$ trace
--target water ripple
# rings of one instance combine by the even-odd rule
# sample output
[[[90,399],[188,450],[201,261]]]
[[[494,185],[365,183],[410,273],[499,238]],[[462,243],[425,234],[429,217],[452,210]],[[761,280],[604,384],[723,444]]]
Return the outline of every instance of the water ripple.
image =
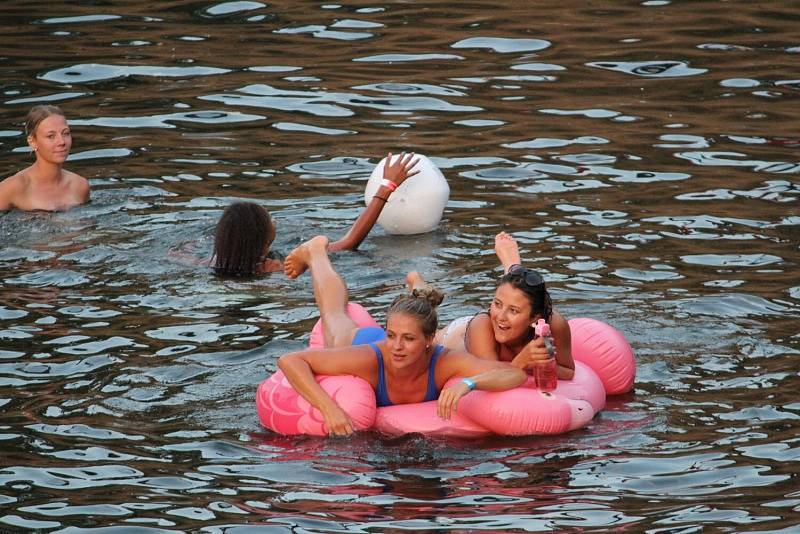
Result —
[[[328,160],[298,163],[290,165],[287,170],[293,173],[297,173],[300,178],[317,178],[321,179],[328,178],[337,180],[343,177],[360,178],[364,178],[368,177],[376,165],[365,159],[353,157],[337,157]]]
[[[540,51],[551,46],[551,42],[539,39],[535,39],[484,37],[475,37],[461,40],[451,45],[452,48],[486,48],[501,53],[528,52]]]
[[[244,94],[218,94],[201,96],[202,100],[221,102],[230,105],[241,105],[277,109],[285,111],[300,112],[326,117],[335,117],[351,116],[355,113],[343,106],[362,107],[388,111],[414,111],[425,110],[447,112],[470,112],[481,111],[479,107],[453,104],[438,98],[415,96],[391,97],[371,97],[355,93],[339,93],[296,91],[283,91],[267,85],[258,84],[245,87],[239,90]]]
[[[383,62],[387,63],[402,62],[452,60],[464,60],[465,58],[461,56],[448,54],[385,54],[355,58],[351,61],[358,62]]]
[[[358,475],[345,472],[334,472],[317,468],[305,461],[286,461],[280,462],[252,464],[209,464],[200,467],[199,472],[225,477],[232,477],[236,480],[245,479],[258,479],[274,483],[292,484],[301,483],[324,486],[335,486],[368,484],[367,481],[362,481]]]
[[[539,109],[540,113],[565,116],[583,116],[589,118],[599,118],[603,119],[608,118],[620,122],[629,122],[637,120],[640,120],[640,117],[625,115],[619,112],[611,110],[603,109],[566,110],[560,109]]]
[[[755,188],[750,190],[726,189],[716,189],[699,192],[693,192],[677,195],[676,198],[680,200],[692,200],[696,201],[713,200],[729,200],[741,197],[781,203],[796,202],[800,196],[800,184],[796,184],[786,181],[767,181],[764,186]],[[796,223],[789,222],[789,224],[798,224]]]
[[[107,355],[93,356],[80,360],[59,363],[39,361],[35,362],[0,364],[0,373],[26,377],[47,377],[55,379],[61,377],[69,377],[93,372],[121,362],[123,360]]]
[[[66,288],[80,286],[90,282],[90,278],[80,273],[67,269],[44,269],[34,272],[26,273],[21,276],[3,279],[5,283],[15,285],[25,285],[37,287],[62,287]]]
[[[266,7],[266,5],[260,2],[248,1],[232,1],[228,2],[223,2],[204,8],[200,13],[214,17],[225,16],[255,10]]]
[[[122,17],[118,15],[104,14],[89,14],[91,15],[86,15],[67,17],[55,17],[41,20],[40,22],[44,24],[60,24],[79,23],[102,22],[121,19]]]
[[[728,267],[732,266],[745,267],[758,267],[783,262],[783,258],[777,256],[766,254],[702,254],[700,255],[690,255],[682,256],[681,260],[689,264],[704,265],[718,267]]]
[[[379,83],[357,86],[352,89],[401,94],[428,94],[444,96],[455,96],[460,97],[467,96],[467,93],[451,88],[428,84],[398,83]]]
[[[315,25],[295,28],[285,28],[273,31],[277,34],[298,34],[309,33],[317,38],[352,41],[367,39],[374,37],[374,33],[366,32],[338,31],[327,30],[327,26]]]
[[[585,462],[573,469],[573,485],[577,487],[587,487],[655,496],[691,496],[724,493],[730,490],[740,490],[773,485],[787,480],[787,475],[769,475],[770,468],[756,465],[742,466],[731,466],[733,461],[720,454],[696,454],[683,456],[671,455],[670,462],[654,463],[646,459],[633,457]]]
[[[236,324],[222,325],[215,323],[198,323],[165,327],[144,331],[146,335],[155,339],[164,340],[187,341],[197,343],[207,343],[217,341],[226,336],[257,332],[259,328],[253,325]]]
[[[93,427],[83,424],[65,424],[61,425],[33,424],[26,427],[39,433],[65,437],[68,436],[79,437],[96,440],[116,440],[141,441],[145,439],[145,436],[125,433],[107,429]],[[104,467],[96,468],[101,470],[106,469],[105,465]],[[86,471],[94,473],[94,469]],[[129,468],[125,467],[126,471]]]
[[[5,104],[11,105],[16,104],[32,104],[52,102],[58,102],[92,95],[92,93],[86,92],[63,92],[57,93],[33,97],[14,99],[6,101]]]
[[[119,65],[115,65],[91,63],[92,64],[78,64],[50,71],[40,75],[39,79],[66,84],[96,82],[117,79],[132,76],[159,77],[190,77],[217,75],[232,72],[228,69],[198,66],[182,67]]]
[[[746,159],[748,155],[736,152],[689,151],[691,152],[680,152],[675,154],[676,157],[687,160],[697,165],[706,166],[718,166],[751,167],[758,172],[781,173],[800,173],[800,163],[762,161]]]
[[[354,130],[346,130],[329,128],[325,128],[304,124],[288,122],[277,122],[272,125],[273,128],[284,131],[295,131],[323,135],[335,136],[344,135],[353,135],[359,133]]]
[[[679,61],[650,61],[628,62],[621,61],[619,62],[596,62],[586,63],[587,66],[620,72],[648,78],[661,78],[695,76],[706,73],[708,69],[694,68],[689,67],[687,63]]]
[[[521,141],[500,145],[506,148],[519,149],[531,149],[556,148],[574,145],[583,145],[606,144],[611,141],[600,137],[592,136],[582,136],[572,139],[542,138],[537,138],[525,141]]]
[[[690,315],[713,316],[727,318],[758,317],[783,316],[793,310],[790,306],[758,297],[753,295],[738,293],[729,293],[724,295],[687,299],[682,299],[665,305],[671,308],[677,307],[681,312]]]
[[[90,119],[75,119],[70,121],[71,125],[85,126],[97,126],[113,128],[130,128],[134,129],[145,128],[176,128],[176,124],[171,124],[170,121],[208,124],[235,123],[255,121],[265,119],[262,115],[252,115],[240,113],[215,110],[199,110],[191,112],[180,112],[160,115],[140,116],[111,117],[107,116]],[[131,154],[127,149],[124,154],[115,153],[114,157]],[[70,159],[78,159],[74,157]]]

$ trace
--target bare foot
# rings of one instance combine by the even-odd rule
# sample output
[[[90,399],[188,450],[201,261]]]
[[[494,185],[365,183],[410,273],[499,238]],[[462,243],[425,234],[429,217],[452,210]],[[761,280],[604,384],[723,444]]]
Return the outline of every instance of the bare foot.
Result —
[[[268,273],[282,271],[284,270],[284,266],[280,259],[276,259],[268,258],[260,264],[260,273]]]
[[[413,290],[418,289],[424,289],[428,287],[427,283],[424,280],[420,274],[416,271],[410,271],[406,277],[406,284],[408,288],[409,292],[413,292]]]
[[[509,234],[505,232],[500,232],[495,237],[495,252],[502,265],[505,273],[512,265],[521,264],[518,242]]]
[[[329,239],[324,236],[316,236],[296,247],[286,258],[283,265],[285,275],[292,279],[296,278],[305,272],[308,268],[314,255],[322,253],[326,255]]]

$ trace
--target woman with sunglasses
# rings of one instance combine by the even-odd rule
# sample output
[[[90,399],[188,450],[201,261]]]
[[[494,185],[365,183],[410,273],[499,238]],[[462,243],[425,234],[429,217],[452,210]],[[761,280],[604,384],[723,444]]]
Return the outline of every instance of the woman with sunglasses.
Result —
[[[573,377],[575,365],[572,357],[570,328],[566,319],[552,308],[552,302],[543,279],[535,270],[522,268],[517,241],[507,233],[502,232],[495,237],[495,250],[506,272],[500,279],[488,311],[480,312],[474,316],[457,319],[437,334],[437,342],[449,348],[465,350],[481,358],[509,362],[515,366],[526,370],[530,369],[534,361],[551,357],[543,338],[535,336],[533,327],[539,319],[543,319],[550,325],[552,338],[555,348],[558,378],[568,380]],[[424,286],[424,280],[416,273],[411,273],[407,281],[410,287],[417,288]]]
[[[282,355],[277,363],[293,388],[322,414],[329,433],[333,435],[350,435],[355,427],[349,416],[315,380],[314,375],[355,375],[369,382],[375,391],[377,406],[387,406],[437,400],[437,414],[444,419],[449,419],[458,406],[459,399],[473,390],[503,391],[522,385],[526,374],[511,366],[478,358],[464,351],[449,350],[434,343],[438,320],[436,308],[443,298],[442,292],[429,287],[398,296],[387,309],[385,330],[377,327],[360,328],[347,314],[348,291],[345,282],[332,266],[328,254],[328,237],[316,236],[292,251],[285,260],[285,273],[292,279],[310,269],[315,296],[324,330],[325,349],[311,349]],[[460,379],[446,385],[453,378]]]

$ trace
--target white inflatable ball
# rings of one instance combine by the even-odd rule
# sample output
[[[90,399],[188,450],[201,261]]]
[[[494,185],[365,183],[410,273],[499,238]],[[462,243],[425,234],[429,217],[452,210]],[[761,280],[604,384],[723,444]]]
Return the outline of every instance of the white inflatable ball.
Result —
[[[430,232],[437,228],[449,198],[450,188],[443,174],[433,162],[423,155],[417,154],[413,157],[420,160],[412,170],[420,170],[418,174],[406,180],[392,193],[377,222],[387,233],[404,235]],[[369,205],[373,197],[380,187],[386,158],[383,158],[372,172],[365,189],[365,204]],[[393,164],[401,155],[392,155]]]

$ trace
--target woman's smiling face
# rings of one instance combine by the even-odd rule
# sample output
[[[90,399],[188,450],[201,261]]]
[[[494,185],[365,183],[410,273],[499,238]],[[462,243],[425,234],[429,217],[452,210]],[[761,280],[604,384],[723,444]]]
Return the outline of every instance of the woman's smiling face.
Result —
[[[538,318],[531,316],[532,307],[529,299],[523,291],[505,282],[497,288],[489,312],[495,338],[498,343],[506,344],[521,340],[528,336],[530,325]]]
[[[411,366],[426,356],[429,347],[433,336],[426,336],[418,319],[411,315],[405,313],[395,312],[388,317],[386,331],[387,337],[386,341],[388,354],[384,361],[389,360],[391,366],[398,369]]]
[[[36,128],[36,131],[28,137],[28,141],[31,147],[36,151],[37,155],[47,161],[59,164],[63,164],[66,160],[70,152],[72,141],[71,132],[66,120],[62,115],[52,114],[41,121]]]

